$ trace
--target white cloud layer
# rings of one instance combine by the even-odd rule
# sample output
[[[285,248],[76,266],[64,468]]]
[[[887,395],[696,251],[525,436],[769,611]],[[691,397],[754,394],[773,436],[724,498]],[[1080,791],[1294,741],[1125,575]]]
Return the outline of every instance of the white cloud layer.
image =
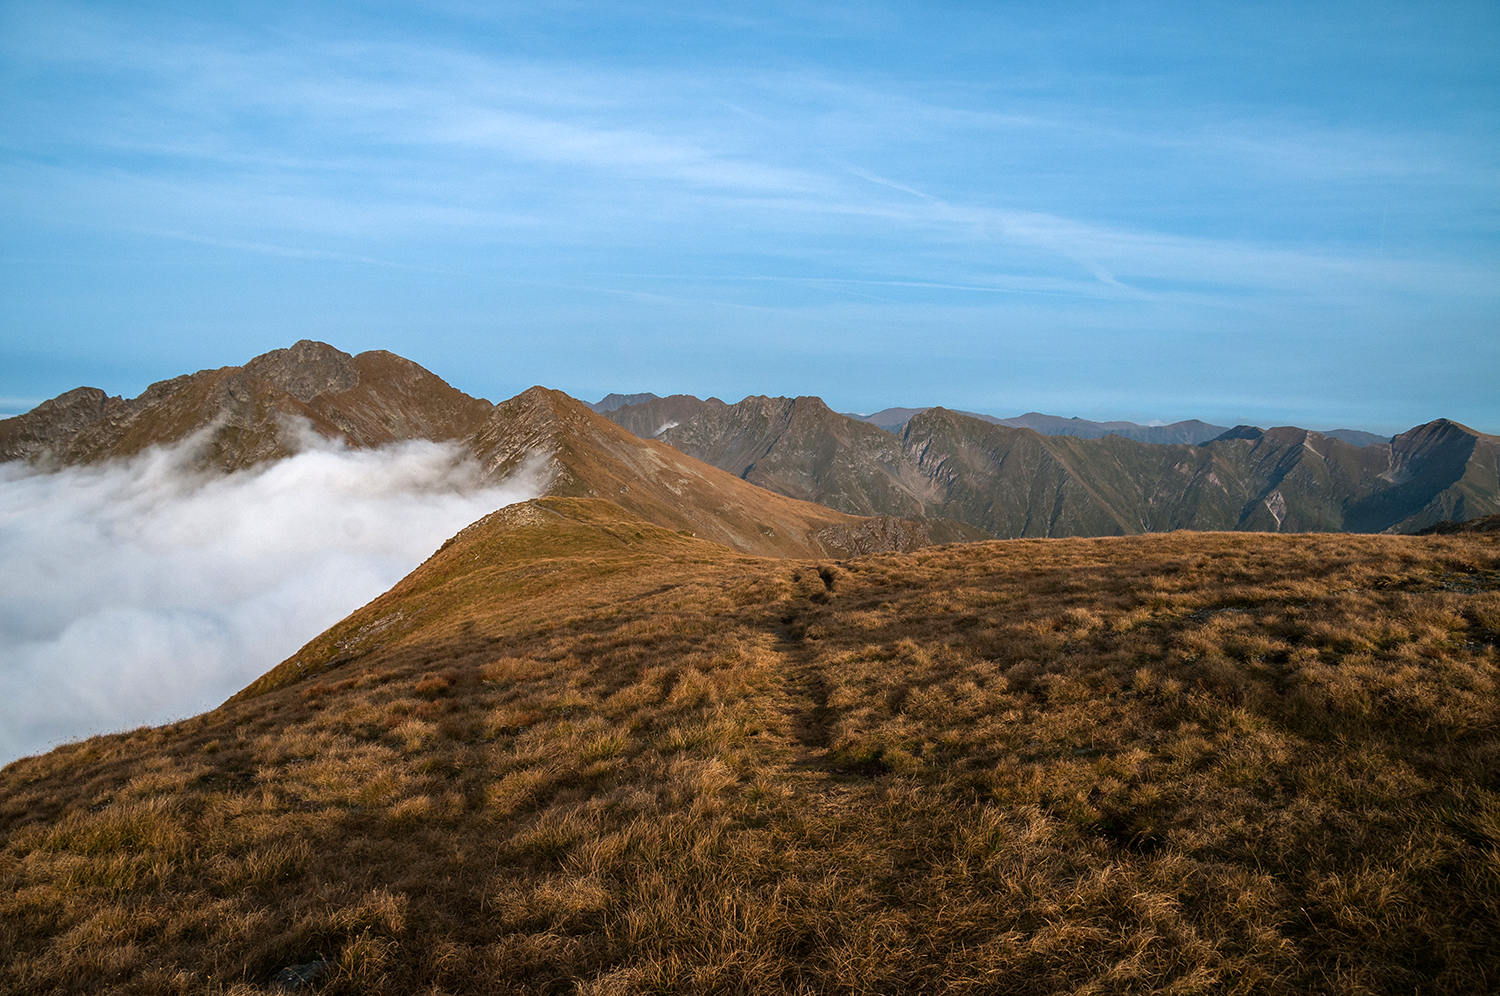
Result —
[[[420,440],[378,450],[312,449],[260,469],[209,478],[191,471],[192,442],[110,465],[39,474],[20,464],[0,464],[0,764],[80,736],[173,720],[211,708],[289,655],[318,633],[394,584],[459,529],[498,507],[540,495],[545,483],[535,468],[490,488],[480,486],[478,468],[452,447]]]

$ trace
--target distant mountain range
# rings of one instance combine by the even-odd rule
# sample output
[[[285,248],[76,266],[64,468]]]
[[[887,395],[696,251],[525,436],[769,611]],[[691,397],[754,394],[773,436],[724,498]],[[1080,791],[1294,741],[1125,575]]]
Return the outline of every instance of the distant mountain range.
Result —
[[[1215,438],[1229,428],[1195,420],[1183,421],[1165,425],[1143,425],[1125,421],[1095,422],[1078,418],[1066,418],[1033,412],[1010,418],[1003,418],[958,410],[962,415],[992,424],[1031,429],[1044,435],[1086,438],[1100,438],[1107,435],[1115,435],[1150,443],[1201,443]],[[930,409],[924,408],[889,408],[868,416],[850,415],[899,434],[910,419]]]
[[[304,341],[233,367],[207,370],[154,384],[135,400],[109,396],[95,388],[78,388],[0,424],[0,460],[21,459],[48,468],[120,458],[196,436],[200,466],[228,472],[285,456],[304,446],[307,431],[362,447],[412,439],[446,440],[471,452],[492,480],[516,471],[531,457],[544,460],[553,496],[607,498],[648,522],[763,556],[836,556],[990,537],[1102,536],[1185,529],[1205,530],[1411,532],[1439,523],[1500,513],[1499,440],[1443,418],[1380,442],[1294,428],[1220,427],[1194,421],[1152,427],[1030,414],[1006,420],[938,408],[892,409],[863,418],[835,413],[818,398],[749,397],[735,404],[689,396],[613,395],[592,406],[539,386],[498,405],[461,393],[417,364],[382,350],[352,356],[326,344]],[[1162,438],[1141,440],[1126,434],[1136,430]]]
[[[1230,428],[1194,420],[1158,425],[1146,425],[1125,421],[1095,422],[1076,417],[1068,418],[1034,412],[1006,418],[955,409],[960,414],[996,425],[1032,429],[1044,435],[1094,438],[1115,435],[1150,443],[1203,443],[1217,438]],[[674,417],[678,420],[695,414],[704,406],[723,405],[717,397],[702,401],[690,395],[674,395],[664,399],[650,392],[627,395],[613,393],[589,407],[600,413],[613,413],[630,406],[631,431],[644,435],[653,415],[666,416],[657,429],[664,428]],[[844,413],[847,417],[870,423],[898,435],[909,420],[929,408],[892,407],[867,415]],[[1390,442],[1390,437],[1356,429],[1332,429],[1320,433],[1361,447]]]
[[[1196,421],[1135,429],[1177,437],[1177,441],[1141,442],[1113,429],[1133,423],[1094,423],[1032,414],[1008,421],[942,409],[894,409],[861,418],[833,412],[817,398],[747,398],[735,405],[681,395],[616,406],[605,415],[639,435],[655,438],[762,487],[855,514],[882,514],[962,523],[998,537],[1132,534],[1180,529],[1292,531],[1413,531],[1438,522],[1500,512],[1500,485],[1495,472],[1497,439],[1443,419],[1385,441],[1360,433],[1354,441],[1298,428],[1219,427]],[[1014,423],[1027,420],[1055,431],[1048,433]]]

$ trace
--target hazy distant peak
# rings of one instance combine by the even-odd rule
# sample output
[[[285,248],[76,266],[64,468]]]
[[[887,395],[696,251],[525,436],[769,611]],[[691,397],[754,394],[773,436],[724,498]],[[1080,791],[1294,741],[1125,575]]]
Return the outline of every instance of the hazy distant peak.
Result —
[[[1215,438],[1227,428],[1194,419],[1170,423],[1157,422],[1148,425],[1125,421],[1097,422],[1081,418],[1050,415],[1033,411],[1020,415],[1006,418],[958,409],[947,409],[961,415],[994,425],[1031,429],[1044,435],[1100,438],[1109,435],[1118,435],[1147,443],[1203,443]],[[931,409],[892,407],[865,416],[853,414],[847,416],[896,432],[917,415]]]
[[[1390,443],[1392,437],[1361,430],[1341,428],[1322,431],[1322,434],[1351,444],[1358,447]]]
[[[1246,424],[1241,424],[1225,431],[1213,439],[1206,441],[1202,445],[1212,442],[1226,441],[1240,439],[1258,439],[1264,435],[1266,431],[1259,427]]]
[[[625,406],[641,404],[655,400],[661,400],[659,396],[649,392],[629,394],[612,393],[597,402],[587,406],[596,413],[603,413],[615,411]]]

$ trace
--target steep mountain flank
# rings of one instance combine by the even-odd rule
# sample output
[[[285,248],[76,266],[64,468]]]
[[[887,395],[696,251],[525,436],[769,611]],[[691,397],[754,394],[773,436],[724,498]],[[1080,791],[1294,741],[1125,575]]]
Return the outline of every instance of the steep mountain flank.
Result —
[[[928,515],[923,501],[902,479],[902,457],[899,439],[884,430],[832,411],[817,397],[782,398],[752,396],[732,406],[711,406],[657,437],[682,451],[751,483],[784,495],[816,502],[852,515],[887,515],[922,521],[935,541],[946,542],[990,538],[988,533],[960,522]]]
[[[1347,429],[1322,430],[1322,434],[1347,442],[1358,447],[1362,447],[1390,442],[1392,438],[1363,430]]]
[[[491,409],[489,402],[463,394],[415,363],[383,350],[352,356],[324,343],[305,340],[255,358],[243,366],[201,371],[153,384],[136,399],[109,397],[95,388],[78,388],[15,418],[0,421],[0,460],[24,459],[46,466],[70,465],[133,455],[150,446],[179,442],[196,433],[206,433],[200,457],[203,466],[229,471],[285,456],[299,449],[299,424],[325,437],[341,437],[352,446],[374,446],[406,439],[456,440],[474,431]]]
[[[934,486],[929,512],[957,518],[1001,536],[1103,535],[1178,529],[1301,532],[1409,532],[1443,519],[1472,517],[1500,510],[1500,483],[1495,470],[1500,441],[1443,419],[1409,431],[1390,443],[1362,447],[1296,427],[1238,427],[1201,446],[1143,444],[1114,435],[1096,439],[1015,435],[1022,432],[934,409],[913,418],[903,436],[905,454]]]
[[[596,407],[597,412],[641,438],[658,438],[663,433],[705,412],[717,412],[727,407],[723,401],[713,397],[703,400],[693,396],[680,394],[664,398],[655,397],[606,410]]]
[[[937,524],[955,522],[997,537],[1118,535],[1179,529],[1290,532],[1413,530],[1442,519],[1484,514],[1500,503],[1493,439],[1451,422],[1430,423],[1386,443],[1358,446],[1337,438],[1294,427],[1237,426],[1200,445],[1143,443],[1123,436],[1048,435],[937,407],[914,412],[897,437],[863,421],[834,413],[818,399],[752,397],[732,406],[705,410],[659,436],[661,440],[761,487],[855,513],[896,515]],[[950,529],[943,538],[970,538]]]
[[[548,493],[559,497],[602,497],[656,525],[689,533],[744,552],[768,556],[848,556],[880,550],[911,549],[934,542],[924,526],[894,517],[856,517],[810,502],[792,499],[756,486],[657,441],[637,437],[563,393],[535,387],[495,407],[485,423],[468,441],[490,477],[502,477],[516,470],[535,454],[546,454],[551,481]]]
[[[1137,441],[1158,444],[1183,443],[1195,444],[1209,440],[1224,431],[1224,427],[1210,424],[1194,419],[1163,425],[1143,425],[1126,421],[1096,422],[1075,417],[1067,418],[1030,412],[1023,415],[1009,418],[995,419],[996,424],[1020,428],[1029,428],[1048,436],[1068,436],[1091,439],[1114,435]]]
[[[900,460],[900,442],[888,432],[833,412],[816,397],[780,398],[753,396],[735,405],[704,412],[658,437],[686,453],[761,486],[788,495],[819,502],[852,514],[906,514],[921,515],[921,506],[895,484]]]
[[[590,409],[601,414],[611,412],[628,405],[636,405],[659,399],[653,392],[643,392],[645,393],[627,394],[611,393],[597,403],[587,404]]]
[[[869,415],[847,414],[847,417],[875,425],[890,432],[899,434],[906,422],[926,408],[916,408],[892,407],[878,411]],[[985,418],[977,415],[973,417]]]
[[[1368,495],[1348,510],[1345,528],[1355,531],[1413,531],[1447,520],[1464,520],[1500,513],[1500,437],[1483,434],[1451,420],[1439,419],[1395,436],[1391,443],[1366,449],[1387,454],[1388,462],[1379,479],[1388,486]]]
[[[1238,506],[1207,456],[1190,446],[1153,446],[1111,435],[1097,440],[1044,436],[1032,430],[987,423],[937,407],[915,416],[901,438],[912,484],[922,488],[932,513],[968,522],[1001,537],[1121,535],[1192,527],[1202,508],[1210,511],[1214,525],[1198,528],[1232,528],[1232,509]]]
[[[1500,475],[1496,475],[1500,438],[1482,434],[1458,423],[1440,419],[1396,436],[1392,441],[1359,447],[1330,436],[1292,427],[1263,430],[1240,426],[1204,447],[1236,469],[1250,492],[1236,528],[1283,531],[1413,532],[1448,519],[1460,520],[1500,512]]]

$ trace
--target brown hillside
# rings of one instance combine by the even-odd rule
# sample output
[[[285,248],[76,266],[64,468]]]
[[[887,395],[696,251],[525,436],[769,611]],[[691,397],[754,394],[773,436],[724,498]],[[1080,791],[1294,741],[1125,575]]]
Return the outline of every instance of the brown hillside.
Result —
[[[315,992],[340,993],[1039,992],[1476,993],[1500,979],[1500,799],[1496,795],[1500,545],[1488,534],[1430,537],[1207,534],[982,543],[847,560],[762,561],[646,523],[603,499],[551,498],[501,511],[466,529],[389,594],[347,619],[237,699],[197,719],[72,744],[0,770],[0,990],[17,993],[264,993],[287,966],[318,977]]]
[[[924,527],[892,517],[862,518],[769,492],[690,457],[663,443],[638,437],[561,392],[535,387],[495,407],[482,428],[468,440],[488,474],[500,478],[513,472],[532,454],[549,454],[550,495],[606,498],[646,521],[743,551],[765,556],[850,556],[881,550],[912,549],[932,542]]]

